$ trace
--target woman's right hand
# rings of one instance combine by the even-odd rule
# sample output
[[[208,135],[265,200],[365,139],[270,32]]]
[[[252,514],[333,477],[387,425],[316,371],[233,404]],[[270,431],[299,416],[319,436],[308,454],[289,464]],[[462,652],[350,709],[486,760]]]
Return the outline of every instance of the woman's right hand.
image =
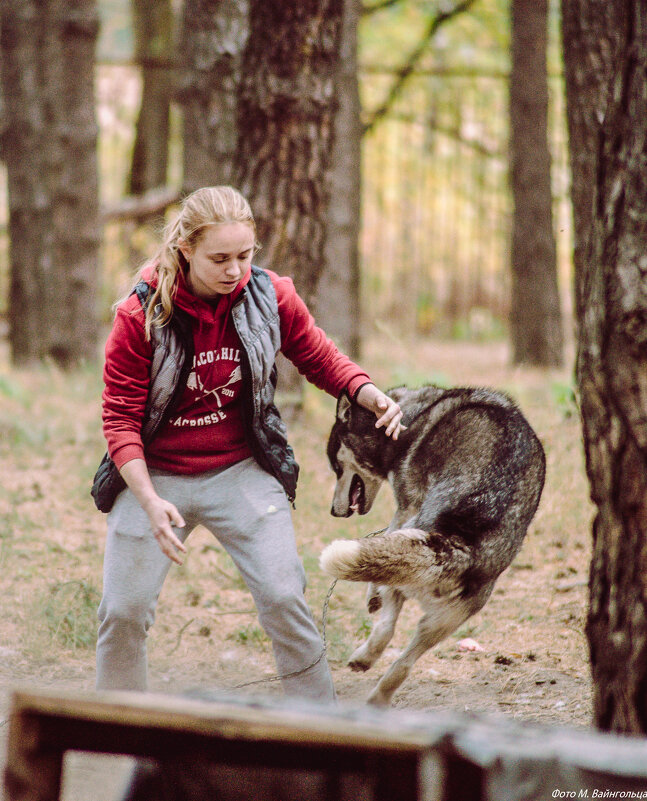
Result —
[[[137,458],[127,462],[120,468],[120,472],[125,481],[148,516],[153,533],[162,552],[170,559],[178,564],[183,564],[179,553],[186,553],[186,548],[173,531],[173,527],[181,528],[185,527],[185,522],[175,505],[160,497],[154,489],[145,460]]]
[[[173,531],[173,527],[181,528],[185,527],[185,522],[176,507],[171,503],[156,495],[143,506],[148,516],[153,533],[162,552],[170,559],[178,564],[183,564],[179,552],[186,553],[186,548]]]

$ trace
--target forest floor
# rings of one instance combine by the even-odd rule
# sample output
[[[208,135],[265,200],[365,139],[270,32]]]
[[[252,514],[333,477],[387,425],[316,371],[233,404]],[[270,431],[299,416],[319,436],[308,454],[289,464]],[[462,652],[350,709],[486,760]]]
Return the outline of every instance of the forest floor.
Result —
[[[500,579],[485,608],[421,659],[393,701],[400,709],[469,711],[524,721],[584,728],[591,724],[591,692],[585,624],[592,510],[583,465],[579,419],[572,394],[571,365],[552,371],[511,368],[505,343],[403,342],[383,329],[367,344],[361,362],[382,387],[400,384],[486,385],[505,390],[515,398],[539,434],[547,454],[547,480],[542,500],[521,552]],[[100,583],[105,517],[95,511],[88,494],[89,481],[103,450],[100,432],[100,372],[93,367],[67,375],[51,367],[28,370],[10,369],[6,352],[0,350],[0,458],[3,476],[0,490],[0,585],[5,611],[0,623],[0,759],[4,759],[11,688],[17,686],[87,691],[93,689],[95,619]],[[280,693],[276,681],[239,689],[240,682],[270,678],[274,672],[270,646],[258,623],[253,605],[228,556],[205,530],[192,533],[184,566],[173,568],[164,588],[149,643],[150,689],[167,694],[197,688],[236,693]],[[302,418],[291,427],[291,438],[303,470],[294,518],[301,552],[309,579],[308,600],[319,622],[331,581],[319,571],[317,559],[325,544],[338,537],[358,537],[387,525],[394,505],[386,487],[368,516],[339,521],[328,515],[334,479],[325,459],[325,440],[333,418],[334,401],[309,388]],[[407,642],[418,620],[415,604],[405,606],[393,643],[371,671],[356,675],[345,666],[348,656],[371,628],[362,586],[339,581],[331,597],[326,623],[328,654],[340,702],[359,704]],[[122,759],[69,756],[64,801],[109,801],[117,797],[129,764]],[[458,643],[466,636],[477,641],[483,650],[463,652]]]

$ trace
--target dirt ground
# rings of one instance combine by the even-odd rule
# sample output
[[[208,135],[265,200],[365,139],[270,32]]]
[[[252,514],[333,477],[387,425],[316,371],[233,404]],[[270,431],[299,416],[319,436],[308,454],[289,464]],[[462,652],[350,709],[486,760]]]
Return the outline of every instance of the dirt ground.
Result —
[[[378,342],[366,350],[363,361],[381,386],[421,383],[420,376],[437,383],[496,386],[511,393],[534,425],[547,450],[547,487],[522,551],[500,579],[487,606],[455,634],[423,657],[396,696],[394,706],[404,709],[469,711],[519,720],[581,728],[591,725],[591,695],[585,627],[591,510],[582,462],[578,417],[570,392],[570,367],[550,372],[510,369],[505,344],[429,343],[412,351],[394,338],[386,349]],[[191,535],[188,561],[165,585],[150,643],[150,686],[157,693],[178,693],[198,687],[233,693],[281,693],[276,681],[239,688],[240,683],[272,677],[273,667],[269,645],[259,629],[249,596],[208,533],[200,530]],[[332,407],[316,395],[306,402],[305,423],[294,430],[293,441],[304,472],[294,520],[309,579],[308,601],[319,621],[330,582],[318,570],[316,559],[323,545],[336,536],[357,537],[387,524],[391,508],[388,490],[383,490],[372,513],[333,531],[328,512],[333,480],[325,462],[323,445]],[[94,681],[93,648],[56,648],[39,640],[39,618],[16,583],[3,582],[4,599],[20,598],[14,614],[9,602],[0,629],[0,753],[4,756],[11,689],[17,685],[90,691]],[[373,685],[408,640],[418,617],[415,606],[405,607],[394,642],[375,667],[366,674],[353,673],[344,664],[353,647],[365,637],[371,622],[363,603],[364,588],[340,581],[331,597],[326,623],[329,658],[340,702],[361,704]],[[99,584],[104,518],[88,509],[63,518],[65,533],[51,532],[51,553],[64,546],[66,562],[55,567],[60,573]],[[118,796],[130,763],[122,760],[71,755],[66,770],[65,801],[110,801]],[[37,475],[41,495],[53,490],[60,467],[53,463]],[[24,504],[35,473],[11,471],[8,485],[22,491]],[[458,642],[467,636],[478,641],[482,651],[461,652]],[[98,406],[89,405],[87,419],[98,413]],[[26,561],[35,554],[25,545]]]

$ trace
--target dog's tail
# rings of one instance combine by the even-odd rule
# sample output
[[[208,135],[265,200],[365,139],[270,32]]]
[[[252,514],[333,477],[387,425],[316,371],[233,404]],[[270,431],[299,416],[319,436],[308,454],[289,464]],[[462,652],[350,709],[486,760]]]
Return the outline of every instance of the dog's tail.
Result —
[[[423,577],[428,581],[435,572],[439,578],[453,560],[446,543],[442,549],[433,548],[435,537],[419,529],[401,529],[387,535],[357,540],[336,540],[324,549],[320,558],[320,565],[323,571],[334,577],[353,581],[370,582],[379,584],[402,585],[413,583]],[[458,564],[454,563],[453,567],[461,572]]]

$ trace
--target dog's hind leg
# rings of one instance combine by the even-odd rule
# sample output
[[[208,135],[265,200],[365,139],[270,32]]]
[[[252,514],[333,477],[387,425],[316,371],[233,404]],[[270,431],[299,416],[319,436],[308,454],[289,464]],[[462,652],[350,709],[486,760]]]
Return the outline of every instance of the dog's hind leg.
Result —
[[[454,631],[471,615],[472,611],[468,606],[460,602],[452,604],[444,601],[427,611],[420,620],[415,633],[409,645],[396,661],[392,664],[369,696],[367,703],[378,706],[389,706],[395,692],[408,676],[416,661],[431,648]]]
[[[381,585],[372,582],[368,584],[366,598],[366,603],[369,614],[373,614],[382,608],[382,600],[381,589],[385,588]],[[384,533],[387,535],[403,527],[410,527],[416,516],[411,514],[411,510],[404,510],[398,509],[395,514],[391,522]]]
[[[380,586],[372,582],[368,584],[366,596],[366,603],[369,614],[373,614],[379,610],[382,606],[382,599],[380,593]]]
[[[373,626],[368,639],[351,655],[348,665],[355,671],[366,671],[376,662],[392,638],[398,617],[405,599],[404,595],[396,589],[382,585],[376,588],[381,600],[381,606],[380,613]]]

